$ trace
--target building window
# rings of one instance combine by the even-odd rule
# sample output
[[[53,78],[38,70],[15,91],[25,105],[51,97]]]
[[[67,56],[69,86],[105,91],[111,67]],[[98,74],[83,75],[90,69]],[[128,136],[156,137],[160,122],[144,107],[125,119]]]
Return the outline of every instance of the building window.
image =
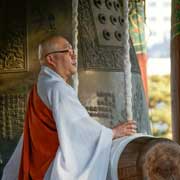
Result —
[[[156,6],[156,2],[149,2],[149,7],[155,7]]]
[[[163,3],[163,6],[168,7],[172,6],[171,5],[171,2],[167,1]]]
[[[149,17],[149,21],[156,21],[156,17],[152,16],[154,17]]]
[[[170,21],[170,17],[165,16],[163,19],[165,20],[163,21],[169,22]]]
[[[151,32],[151,36],[156,36],[157,34],[157,32],[153,31]]]

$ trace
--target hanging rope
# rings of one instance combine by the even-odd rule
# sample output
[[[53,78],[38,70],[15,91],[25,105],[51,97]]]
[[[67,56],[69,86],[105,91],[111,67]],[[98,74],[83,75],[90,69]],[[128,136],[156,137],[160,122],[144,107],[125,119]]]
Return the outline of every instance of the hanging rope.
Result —
[[[78,69],[78,0],[72,0],[72,44],[74,48],[75,53],[77,56],[77,69]],[[73,75],[73,87],[75,90],[78,95],[78,88],[79,82],[78,75],[78,71],[76,72],[77,73]]]
[[[129,53],[130,49],[129,42],[129,24],[128,17],[129,13],[128,2],[130,1],[126,0],[123,0],[124,20],[125,18],[125,35],[126,39],[125,44],[125,51],[124,66],[124,70],[125,88],[125,98],[126,106],[125,104],[127,118],[128,120],[132,120],[133,119],[132,104],[132,89],[131,72],[131,65]]]

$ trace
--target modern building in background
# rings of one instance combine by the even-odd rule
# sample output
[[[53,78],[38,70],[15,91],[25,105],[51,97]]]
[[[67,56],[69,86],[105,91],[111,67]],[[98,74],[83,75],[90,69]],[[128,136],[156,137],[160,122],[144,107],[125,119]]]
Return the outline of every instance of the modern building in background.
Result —
[[[148,54],[149,58],[165,58],[165,60],[168,60],[170,55],[170,37],[171,17],[171,0],[148,0],[146,6],[146,12],[147,36]]]
[[[146,3],[146,33],[147,43],[148,61],[147,72],[148,70],[148,75],[159,74],[159,75],[168,74],[170,73],[170,41],[171,21],[171,0],[148,0]]]

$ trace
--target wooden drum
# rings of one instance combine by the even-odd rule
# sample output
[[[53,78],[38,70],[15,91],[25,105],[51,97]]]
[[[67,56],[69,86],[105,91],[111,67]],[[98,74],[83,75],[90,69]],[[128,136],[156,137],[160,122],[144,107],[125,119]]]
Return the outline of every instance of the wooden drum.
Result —
[[[113,144],[111,153],[110,162],[107,180],[180,180],[180,146],[176,143],[168,139],[162,138],[156,138],[152,136],[144,135],[137,135],[139,134],[133,136],[120,138],[114,141]]]

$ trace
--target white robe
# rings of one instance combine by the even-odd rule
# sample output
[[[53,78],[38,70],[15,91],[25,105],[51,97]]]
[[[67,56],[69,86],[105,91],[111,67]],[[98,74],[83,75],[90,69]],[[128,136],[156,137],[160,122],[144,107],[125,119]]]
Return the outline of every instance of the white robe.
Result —
[[[60,142],[60,146],[59,146],[54,159],[48,169],[45,175],[44,180],[105,180],[107,175],[109,161],[110,157],[110,153],[112,142],[112,130],[103,126],[91,118],[84,107],[81,104],[75,92],[72,87],[65,82],[58,74],[46,66],[42,66],[39,75],[37,84],[37,88],[38,94],[41,99],[45,104],[52,112],[56,125],[58,133],[58,137]],[[19,142],[12,156],[8,162],[4,169],[3,174],[2,180],[17,180],[21,155],[22,144],[23,136]]]

